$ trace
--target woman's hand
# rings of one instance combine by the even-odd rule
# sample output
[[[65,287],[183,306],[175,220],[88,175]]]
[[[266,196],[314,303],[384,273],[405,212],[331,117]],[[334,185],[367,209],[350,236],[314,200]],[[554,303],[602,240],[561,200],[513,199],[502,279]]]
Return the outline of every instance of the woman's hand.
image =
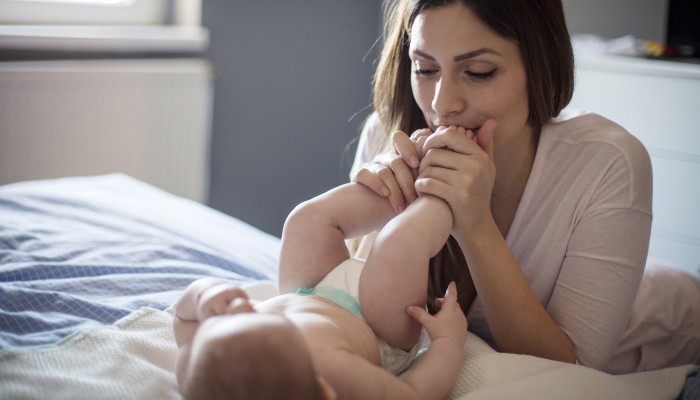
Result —
[[[387,197],[392,207],[398,214],[419,197],[414,186],[418,172],[418,168],[423,155],[422,149],[425,141],[432,132],[428,129],[421,129],[414,132],[411,137],[401,131],[394,132],[391,137],[393,151],[381,154],[372,161],[364,165],[362,169],[354,176],[353,181],[368,187],[377,194]]]
[[[445,200],[452,210],[454,221],[452,235],[456,237],[467,234],[473,226],[483,221],[484,218],[491,218],[490,201],[496,173],[493,157],[493,136],[497,125],[493,119],[484,123],[476,136],[472,132],[456,126],[440,127],[425,141],[422,149],[425,155],[420,164],[419,173],[415,183],[416,192],[430,194]]]

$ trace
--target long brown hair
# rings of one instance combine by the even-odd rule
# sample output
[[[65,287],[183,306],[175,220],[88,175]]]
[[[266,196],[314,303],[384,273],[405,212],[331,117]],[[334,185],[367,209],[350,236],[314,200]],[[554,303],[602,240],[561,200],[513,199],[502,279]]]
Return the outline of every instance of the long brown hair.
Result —
[[[387,134],[399,130],[410,133],[427,126],[422,113],[413,97],[410,82],[411,65],[408,53],[411,27],[417,15],[428,9],[459,3],[467,7],[497,34],[518,44],[527,77],[528,103],[529,110],[528,124],[538,130],[553,117],[557,116],[570,101],[574,91],[574,60],[569,34],[567,29],[561,0],[385,0],[385,17],[384,47],[381,54],[374,80],[374,109],[378,112],[382,127]],[[433,302],[436,297],[442,297],[450,281],[455,280],[458,284],[459,301],[463,311],[467,311],[475,295],[475,291],[464,256],[454,239],[450,238],[441,252],[431,260],[428,294],[430,311],[436,311]]]

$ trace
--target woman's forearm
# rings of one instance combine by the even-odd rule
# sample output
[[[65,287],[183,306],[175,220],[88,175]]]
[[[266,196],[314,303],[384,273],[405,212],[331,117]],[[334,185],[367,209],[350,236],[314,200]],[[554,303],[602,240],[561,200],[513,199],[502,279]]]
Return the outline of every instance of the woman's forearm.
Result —
[[[576,359],[574,348],[569,338],[547,312],[530,287],[519,265],[499,231],[495,223],[486,223],[478,232],[467,237],[456,238],[465,256],[490,328],[493,339],[499,351],[511,353],[531,355],[554,360],[574,363]]]

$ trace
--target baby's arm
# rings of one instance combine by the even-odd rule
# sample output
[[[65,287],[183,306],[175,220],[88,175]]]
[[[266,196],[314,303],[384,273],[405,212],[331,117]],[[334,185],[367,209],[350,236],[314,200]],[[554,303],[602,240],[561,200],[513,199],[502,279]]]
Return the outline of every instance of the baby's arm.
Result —
[[[363,314],[374,331],[391,345],[407,350],[411,347],[420,334],[420,325],[405,313],[406,307],[413,305],[424,308],[427,300],[428,274],[429,260],[443,247],[449,236],[453,222],[451,210],[445,201],[430,195],[422,195],[402,213],[390,221],[378,234],[361,275],[359,293]]]
[[[428,393],[435,392],[437,398],[437,393],[444,393],[443,399],[449,394],[454,386],[461,370],[462,364],[462,349],[467,337],[467,323],[466,318],[457,301],[457,289],[455,283],[451,281],[446,294],[441,309],[435,316],[431,316],[424,307],[410,306],[407,311],[415,319],[425,328],[431,339],[431,343],[423,359],[406,377],[405,382],[413,387],[420,394],[419,398],[427,398]]]
[[[313,287],[335,267],[350,256],[345,240],[366,234],[382,226],[396,214],[386,198],[376,194],[366,187],[356,183],[350,183],[331,190],[299,205],[290,214],[285,223],[282,235],[282,243],[279,266],[279,285],[280,293],[290,293],[301,287],[308,288]]]
[[[225,280],[214,278],[202,278],[193,282],[188,286],[176,305],[173,326],[175,339],[179,349],[176,370],[178,380],[182,382],[186,367],[189,361],[192,341],[201,323],[206,319],[212,316],[252,311],[252,307],[249,302],[246,292]]]

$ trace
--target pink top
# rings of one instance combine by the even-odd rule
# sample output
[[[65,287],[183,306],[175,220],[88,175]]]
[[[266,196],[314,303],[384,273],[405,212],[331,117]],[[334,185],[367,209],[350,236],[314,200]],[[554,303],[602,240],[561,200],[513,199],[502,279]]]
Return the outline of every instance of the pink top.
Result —
[[[598,115],[584,112],[562,114],[543,127],[534,164],[514,220],[506,240],[535,294],[550,314],[572,341],[580,364],[604,370],[612,358],[629,320],[646,261],[652,220],[652,171],[649,156],[643,145],[622,127]],[[373,146],[385,140],[377,116],[372,116],[362,135],[352,174],[370,159]],[[469,329],[489,343],[493,340],[478,296],[468,313]]]

